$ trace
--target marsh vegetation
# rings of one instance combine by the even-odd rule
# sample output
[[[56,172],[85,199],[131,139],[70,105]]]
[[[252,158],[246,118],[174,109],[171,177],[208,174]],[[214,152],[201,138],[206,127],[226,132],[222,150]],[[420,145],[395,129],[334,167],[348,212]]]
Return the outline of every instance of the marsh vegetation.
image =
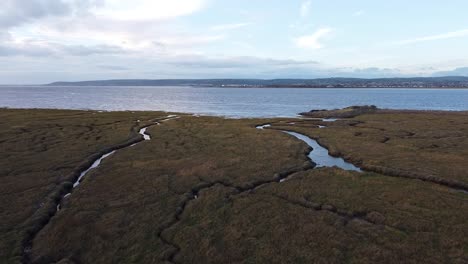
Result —
[[[198,117],[180,114],[180,118],[149,127],[145,131],[152,139],[130,146],[144,139],[138,132],[144,127],[169,115],[161,112],[112,112],[41,110],[5,110],[0,110],[1,178],[1,213],[0,262],[63,263],[391,263],[463,263],[468,261],[468,196],[463,191],[468,181],[465,174],[468,157],[468,115],[464,113],[434,112],[375,112],[333,122],[303,119],[226,119],[214,117]],[[315,139],[335,156],[340,156],[364,169],[364,172],[345,171],[338,168],[315,168],[307,156],[311,149],[304,142],[277,130],[294,131]],[[76,177],[98,154],[115,148],[119,149],[85,177],[73,194],[62,200],[60,212],[51,213],[58,194],[70,188],[70,178]],[[255,127],[262,124],[272,124],[261,131]]]

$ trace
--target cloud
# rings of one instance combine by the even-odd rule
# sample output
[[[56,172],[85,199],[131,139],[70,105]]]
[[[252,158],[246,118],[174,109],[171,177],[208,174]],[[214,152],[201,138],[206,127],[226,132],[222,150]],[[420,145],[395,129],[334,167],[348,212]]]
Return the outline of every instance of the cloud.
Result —
[[[14,71],[40,79],[53,78],[103,78],[107,76],[156,78],[170,76],[174,78],[195,77],[282,77],[377,76],[389,76],[416,72],[408,65],[400,73],[394,69],[384,69],[396,65],[407,65],[400,60],[410,60],[394,45],[367,50],[375,55],[362,58],[362,52],[353,52],[366,38],[354,39],[355,35],[332,46],[337,49],[320,52],[309,51],[326,47],[334,29],[327,27],[318,27],[311,15],[315,14],[315,0],[299,0],[292,13],[286,14],[285,20],[291,21],[293,30],[277,25],[277,17],[271,10],[247,3],[229,4],[229,8],[238,19],[228,20],[225,15],[227,4],[223,1],[199,0],[0,0],[0,72]],[[436,35],[404,40],[399,44],[407,44],[466,36],[468,29]],[[363,68],[330,68],[315,61],[322,59],[334,64],[349,65],[343,59]],[[360,16],[364,14],[363,6],[348,10],[348,15]],[[457,61],[444,66],[463,66],[465,62]],[[430,75],[441,69],[427,69],[422,74]],[[465,69],[461,68],[450,74],[463,74]],[[4,73],[2,82],[14,78]],[[64,72],[71,75],[58,75],[53,72]],[[339,47],[347,44],[358,45],[354,47]],[[273,8],[281,7],[277,0],[274,4]],[[382,68],[365,68],[374,65],[382,66]],[[239,9],[247,9],[249,13],[243,13]],[[444,57],[452,60],[451,53]],[[299,48],[310,49],[305,52]],[[263,31],[258,25],[264,25]]]
[[[320,42],[321,39],[329,34],[333,31],[331,28],[325,27],[327,28],[321,28],[319,29],[314,33],[310,35],[307,35],[299,37],[294,40],[297,46],[301,48],[314,49],[319,49],[323,47],[323,46]]]
[[[300,15],[303,19],[304,18],[310,15],[311,11],[312,4],[312,0],[309,0],[302,2],[300,9]]]
[[[222,34],[208,35],[202,35],[204,34],[196,35],[191,35],[181,34],[179,35],[165,36],[161,36],[153,43],[158,46],[167,48],[172,47],[191,47],[195,45],[206,44],[211,43],[225,39],[226,36]]]
[[[355,12],[352,14],[353,17],[357,17],[361,16],[365,14],[365,11],[363,10],[359,10]]]
[[[302,69],[302,72],[314,72],[316,68],[322,67],[318,62],[309,60],[277,59],[262,57],[212,57],[201,55],[186,55],[176,56],[163,55],[156,57],[126,56],[128,57],[115,56],[105,64],[103,58],[99,56],[79,56],[70,57],[65,60],[54,60],[54,63],[50,63],[42,58],[4,57],[0,59],[0,77],[1,83],[19,83],[27,81],[29,83],[47,83],[59,80],[82,80],[128,78],[133,79],[144,78],[148,79],[169,78],[237,78],[286,77],[293,76],[294,71],[289,69]],[[15,63],[11,67],[6,66],[20,60],[22,64]]]
[[[465,37],[468,36],[468,29],[464,29],[462,30],[449,32],[441,34],[434,35],[409,39],[401,41],[396,42],[396,44],[403,45],[413,44],[423,42],[441,40],[448,39]]]
[[[59,51],[69,55],[76,56],[87,56],[99,54],[122,54],[126,52],[124,49],[118,46],[106,45],[95,45],[91,46],[81,45],[60,45],[56,47],[58,47]]]
[[[2,0],[0,12],[0,28],[8,28],[18,26],[22,24],[32,22],[36,20],[52,17],[68,16],[74,14],[80,13],[92,7],[99,5],[100,0]]]
[[[130,21],[133,20],[160,20],[173,18],[188,15],[201,10],[206,4],[207,0],[135,0],[131,1],[125,0],[2,0],[0,12],[0,27],[5,28],[16,26],[33,21],[50,17],[80,16],[89,15],[104,19]]]
[[[453,70],[447,71],[442,71],[436,72],[432,75],[436,77],[447,76],[468,76],[468,67],[460,67]]]
[[[206,5],[206,0],[169,0],[171,1],[163,0],[134,0],[130,1],[126,0],[103,0],[103,4],[96,7],[91,11],[98,17],[102,17],[117,20],[155,20],[168,19],[188,15],[200,10]]]
[[[403,76],[403,73],[398,69],[386,68],[370,67],[368,68],[352,68],[351,71],[342,71],[341,76],[357,77],[374,78],[384,78],[399,77]]]
[[[120,66],[114,65],[98,65],[98,68],[106,70],[117,71],[127,71],[131,69],[132,68]]]
[[[310,65],[317,65],[319,62],[308,60],[275,59],[269,58],[265,58],[246,56],[233,57],[215,58],[197,55],[186,55],[182,56],[175,56],[164,59],[164,63],[174,65],[180,67],[184,67],[207,68],[212,69],[217,68],[221,69],[236,68],[244,68],[275,67],[279,67],[297,65],[305,66]]]
[[[54,54],[54,50],[47,46],[43,45],[11,45],[1,44],[0,47],[0,57],[20,56],[41,57],[53,56]]]
[[[65,45],[57,43],[31,42],[8,42],[6,43],[0,44],[0,57],[20,56],[27,57],[42,57],[73,56],[84,56],[99,55],[122,54],[128,52],[118,46],[102,45]]]
[[[11,34],[8,32],[2,31],[4,32],[0,31],[0,43],[4,42],[5,41],[10,41],[11,39]]]
[[[133,1],[115,0],[2,0],[0,7],[0,56],[28,56],[32,57],[61,56],[88,56],[100,54],[125,54],[130,52],[144,56],[156,56],[161,53],[180,54],[194,52],[198,47],[224,39],[226,36],[213,32],[209,34],[185,28],[172,22],[176,17],[188,15],[201,10],[209,0],[137,0]],[[127,14],[121,16],[120,11]]]
[[[237,29],[245,27],[251,25],[251,23],[233,23],[231,24],[224,24],[218,25],[211,27],[211,30],[217,31],[221,31]]]

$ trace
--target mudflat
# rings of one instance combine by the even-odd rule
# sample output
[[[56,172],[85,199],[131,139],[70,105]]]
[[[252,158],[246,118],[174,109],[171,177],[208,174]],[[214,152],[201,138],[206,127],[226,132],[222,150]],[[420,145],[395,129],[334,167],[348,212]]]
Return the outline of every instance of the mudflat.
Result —
[[[0,114],[0,163],[1,212],[0,263],[316,263],[468,263],[468,179],[466,175],[468,160],[468,113],[459,112],[375,111],[332,122],[315,119],[229,119],[157,112],[115,112],[1,109]],[[281,131],[294,131],[315,139],[334,156],[339,156],[361,168],[363,172],[347,171],[336,168],[315,168],[307,156],[310,149],[305,143]],[[89,172],[77,188],[71,188],[78,175],[103,154],[112,150],[117,151],[101,162],[100,166]],[[152,139],[144,141],[138,131],[147,126],[146,132]],[[262,124],[272,124],[261,131],[255,127]]]

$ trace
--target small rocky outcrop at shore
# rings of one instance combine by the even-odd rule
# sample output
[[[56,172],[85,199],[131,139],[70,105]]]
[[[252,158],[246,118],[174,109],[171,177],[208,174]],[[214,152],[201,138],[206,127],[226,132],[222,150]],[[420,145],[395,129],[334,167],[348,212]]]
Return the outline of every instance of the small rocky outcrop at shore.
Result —
[[[306,112],[300,113],[300,115],[308,117],[321,118],[351,118],[364,114],[373,113],[379,110],[376,106],[372,105],[367,105],[365,106],[352,106],[341,109],[329,110],[312,110],[308,112]]]

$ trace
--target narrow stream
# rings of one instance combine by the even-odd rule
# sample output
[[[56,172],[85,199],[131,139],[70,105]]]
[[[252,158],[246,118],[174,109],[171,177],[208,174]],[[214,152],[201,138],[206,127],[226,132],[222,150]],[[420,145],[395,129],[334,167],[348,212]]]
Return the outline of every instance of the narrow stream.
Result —
[[[145,141],[151,140],[151,139],[150,135],[146,134],[147,127],[143,128],[138,132],[143,136],[143,137]],[[158,124],[157,122],[156,124]]]
[[[269,127],[271,127],[271,124],[267,124],[263,125],[260,125],[255,128],[262,130],[263,130]]]
[[[335,122],[339,120],[340,119],[332,118],[326,118],[321,120],[324,122]]]
[[[288,131],[282,131],[304,142],[314,149],[310,152],[309,157],[315,164],[316,162],[316,167],[336,167],[340,168],[344,170],[362,172],[362,170],[356,166],[350,163],[346,162],[343,158],[331,156],[326,148],[322,147],[317,141],[305,135],[296,132]],[[255,127],[258,129],[263,130],[267,128],[271,127],[271,124],[266,124]],[[322,121],[327,122],[333,122],[338,119],[322,119]],[[318,126],[321,128],[325,128],[325,126]],[[281,182],[285,180],[284,178]]]
[[[113,151],[112,151],[103,155],[98,159],[87,169],[80,174],[80,176],[77,181],[73,184],[73,188],[75,188],[79,186],[83,178],[92,170],[96,168],[100,165],[102,161],[116,152],[115,150]],[[142,128],[139,130],[139,134],[143,136],[144,140],[147,141],[151,140],[151,136],[145,132],[149,126]],[[134,146],[138,144],[138,143],[131,145]],[[157,125],[160,123],[156,123],[153,125]]]
[[[287,131],[282,131],[301,140],[314,149],[310,152],[309,157],[315,164],[316,162],[316,167],[336,167],[340,168],[344,170],[362,172],[361,169],[352,164],[347,162],[342,158],[330,156],[328,150],[320,145],[317,141],[306,136],[295,132]]]
[[[88,168],[82,172],[77,180],[73,185],[73,189],[77,188],[80,184],[85,176],[91,171],[99,167],[102,161],[112,155],[117,151],[113,150],[103,155],[99,158]],[[155,125],[161,125],[159,124],[161,123],[157,122],[153,124],[148,126],[143,127],[139,130],[139,134],[143,137],[144,141],[148,141],[151,140],[151,136],[148,134],[146,132],[149,127]],[[179,117],[174,115],[170,115],[165,119],[159,122],[163,122],[174,119]],[[61,205],[62,201],[57,205],[57,211],[61,211]],[[70,196],[72,191],[68,193],[62,198],[62,200]],[[129,147],[133,147],[137,145],[142,142],[137,143],[133,144]],[[141,122],[139,119],[137,122]]]
[[[110,156],[116,152],[117,151],[112,151],[102,156],[92,164],[89,168],[82,172],[77,180],[73,185],[73,188],[75,188],[79,186],[83,178],[92,170],[98,167],[104,159]]]

